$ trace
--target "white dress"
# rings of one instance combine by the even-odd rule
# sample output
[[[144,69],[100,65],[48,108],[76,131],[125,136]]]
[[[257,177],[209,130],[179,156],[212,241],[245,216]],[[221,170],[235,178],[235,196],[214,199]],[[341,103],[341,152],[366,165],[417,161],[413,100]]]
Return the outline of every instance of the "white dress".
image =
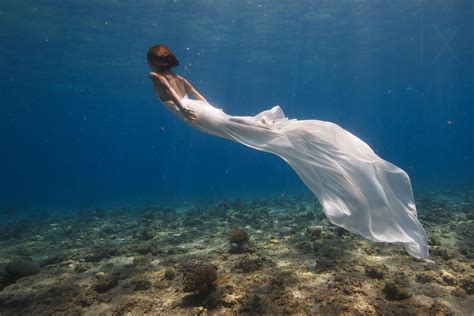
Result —
[[[280,157],[290,165],[309,189],[315,194],[330,222],[373,241],[402,243],[409,254],[417,258],[429,259],[426,232],[418,219],[409,177],[405,171],[376,155],[368,145],[357,137],[335,124],[327,121],[287,119],[279,105],[253,116],[232,116],[204,101],[193,100],[185,96],[181,101],[183,106],[194,111],[199,116],[197,120],[187,120],[172,101],[163,102],[166,108],[193,127],[205,133],[232,140],[255,149],[272,153]]]

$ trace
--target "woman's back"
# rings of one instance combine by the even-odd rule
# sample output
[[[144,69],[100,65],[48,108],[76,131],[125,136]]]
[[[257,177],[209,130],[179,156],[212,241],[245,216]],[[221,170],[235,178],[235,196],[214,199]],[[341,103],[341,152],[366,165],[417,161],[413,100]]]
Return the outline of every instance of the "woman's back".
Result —
[[[171,71],[159,74],[155,72],[151,72],[150,75],[160,76],[165,78],[169,85],[173,88],[180,98],[183,98],[187,93],[185,85],[184,79]],[[160,99],[165,102],[173,99],[166,88],[162,85],[154,84],[154,88]]]

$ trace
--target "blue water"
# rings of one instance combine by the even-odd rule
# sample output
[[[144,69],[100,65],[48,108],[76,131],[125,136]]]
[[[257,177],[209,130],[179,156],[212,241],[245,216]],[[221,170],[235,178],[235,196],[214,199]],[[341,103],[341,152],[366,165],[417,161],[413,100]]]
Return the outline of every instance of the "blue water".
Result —
[[[159,102],[147,77],[146,51],[152,44],[163,43],[173,49],[182,64],[175,71],[189,79],[208,100],[234,115],[252,115],[279,103],[289,118],[327,120],[337,123],[366,141],[379,155],[405,169],[410,175],[415,193],[426,190],[466,190],[474,187],[474,31],[474,1],[136,1],[4,1],[0,3],[0,139],[3,149],[0,158],[0,210],[10,211],[67,208],[167,200],[308,192],[294,172],[280,158],[198,132],[171,115]]]

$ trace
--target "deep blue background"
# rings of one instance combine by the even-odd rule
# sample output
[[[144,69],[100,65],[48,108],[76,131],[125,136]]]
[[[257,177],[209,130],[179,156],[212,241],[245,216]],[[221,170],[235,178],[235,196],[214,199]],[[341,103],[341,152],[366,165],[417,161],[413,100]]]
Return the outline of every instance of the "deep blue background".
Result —
[[[175,199],[286,193],[307,190],[292,170],[280,158],[197,132],[171,115],[158,101],[147,78],[146,49],[153,44],[164,43],[174,50],[181,62],[176,71],[189,79],[208,100],[234,115],[253,115],[276,104],[281,105],[289,118],[329,120],[335,122],[362,138],[381,156],[405,169],[411,177],[415,191],[438,189],[472,189],[474,176],[473,157],[474,109],[474,1],[210,1],[30,1],[0,0],[0,139],[2,146],[0,161],[0,210],[34,210],[48,207],[63,208]]]

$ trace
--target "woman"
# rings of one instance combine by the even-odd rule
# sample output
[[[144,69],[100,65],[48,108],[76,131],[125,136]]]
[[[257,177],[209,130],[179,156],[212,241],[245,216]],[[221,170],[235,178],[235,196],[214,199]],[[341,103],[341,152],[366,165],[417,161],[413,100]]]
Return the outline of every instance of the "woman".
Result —
[[[149,49],[147,56],[149,64],[152,70],[149,75],[157,94],[167,109],[196,129],[206,133],[235,141],[258,150],[269,152],[279,156],[289,164],[307,186],[317,197],[330,222],[373,241],[402,243],[409,254],[417,258],[429,259],[426,234],[418,219],[409,177],[403,170],[376,155],[368,145],[358,138],[335,124],[326,121],[287,119],[279,105],[253,116],[231,116],[210,104],[206,100],[187,80],[173,73],[171,69],[179,64],[175,55],[165,45],[155,45]]]

